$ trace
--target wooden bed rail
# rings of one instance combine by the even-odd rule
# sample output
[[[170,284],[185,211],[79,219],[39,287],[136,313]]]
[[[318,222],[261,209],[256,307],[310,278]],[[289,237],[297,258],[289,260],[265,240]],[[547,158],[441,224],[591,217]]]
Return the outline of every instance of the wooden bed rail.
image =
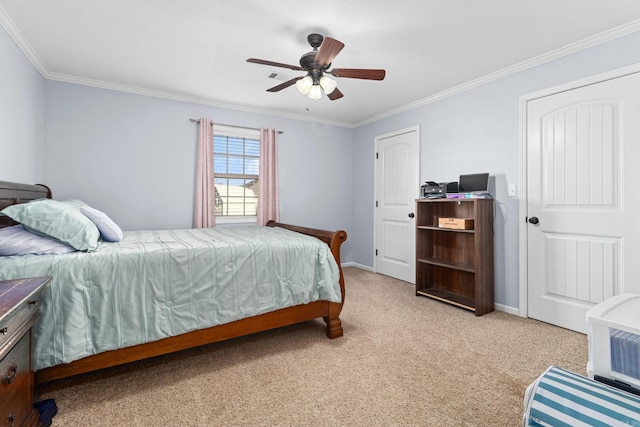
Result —
[[[327,243],[339,266],[341,262],[340,257],[340,247],[347,239],[347,234],[344,230],[330,231],[322,230],[288,224],[278,223],[272,220],[265,225],[273,227],[274,226],[291,230],[303,234],[309,235],[317,238]]]

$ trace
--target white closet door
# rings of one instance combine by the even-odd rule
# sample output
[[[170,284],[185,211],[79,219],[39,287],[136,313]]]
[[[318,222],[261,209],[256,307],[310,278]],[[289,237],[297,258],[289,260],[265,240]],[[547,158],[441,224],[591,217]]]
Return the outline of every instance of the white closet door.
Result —
[[[419,141],[418,128],[412,128],[376,138],[376,154],[375,186],[376,198],[374,268],[376,272],[415,284],[415,237],[416,229],[414,217],[416,200],[419,195]]]
[[[605,299],[623,292],[640,293],[640,194],[637,188],[640,184],[640,74],[636,73],[532,100],[527,103],[527,193],[528,291],[528,316],[583,333],[587,330],[585,315],[587,309]]]

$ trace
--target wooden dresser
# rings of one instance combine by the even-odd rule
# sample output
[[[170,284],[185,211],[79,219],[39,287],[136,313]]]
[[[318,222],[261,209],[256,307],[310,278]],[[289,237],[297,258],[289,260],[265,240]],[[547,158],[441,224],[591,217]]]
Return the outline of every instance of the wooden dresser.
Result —
[[[34,389],[34,378],[32,364],[32,327],[37,318],[41,290],[50,280],[50,276],[24,279],[0,281],[0,427],[9,426],[35,426],[39,424],[38,412],[33,409]]]

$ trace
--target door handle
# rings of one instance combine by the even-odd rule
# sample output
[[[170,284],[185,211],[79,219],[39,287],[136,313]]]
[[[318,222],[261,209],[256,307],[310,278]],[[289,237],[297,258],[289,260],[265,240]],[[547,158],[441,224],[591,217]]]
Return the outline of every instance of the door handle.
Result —
[[[528,219],[528,222],[534,225],[535,225],[539,223],[539,219],[536,217],[532,217]]]
[[[409,213],[408,216],[410,218],[414,218],[414,216],[415,216],[413,212],[411,213]]]

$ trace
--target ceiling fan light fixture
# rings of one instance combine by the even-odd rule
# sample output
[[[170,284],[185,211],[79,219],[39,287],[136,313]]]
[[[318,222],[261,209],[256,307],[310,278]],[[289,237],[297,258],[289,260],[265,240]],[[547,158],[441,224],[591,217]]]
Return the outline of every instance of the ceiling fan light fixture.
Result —
[[[322,88],[319,85],[315,84],[314,86],[313,84],[307,96],[313,100],[317,100],[321,98],[323,94]]]
[[[336,81],[325,76],[322,76],[319,81],[319,83],[322,88],[327,95],[331,93],[335,90],[337,86],[337,82]]]
[[[319,34],[314,33],[309,35],[307,39],[313,50],[302,55],[299,61],[300,66],[249,57],[246,62],[284,68],[296,71],[306,72],[305,76],[295,77],[268,89],[267,92],[277,92],[295,85],[298,91],[317,102],[325,94],[332,102],[345,96],[337,87],[337,83],[334,79],[324,76],[325,73],[333,77],[372,80],[384,80],[386,72],[384,69],[336,68],[329,70],[335,57],[344,48],[344,43],[330,37],[325,37]]]
[[[305,94],[303,95],[308,95],[313,85],[313,81],[312,77],[307,75],[303,78],[296,81],[296,86],[300,93]]]

